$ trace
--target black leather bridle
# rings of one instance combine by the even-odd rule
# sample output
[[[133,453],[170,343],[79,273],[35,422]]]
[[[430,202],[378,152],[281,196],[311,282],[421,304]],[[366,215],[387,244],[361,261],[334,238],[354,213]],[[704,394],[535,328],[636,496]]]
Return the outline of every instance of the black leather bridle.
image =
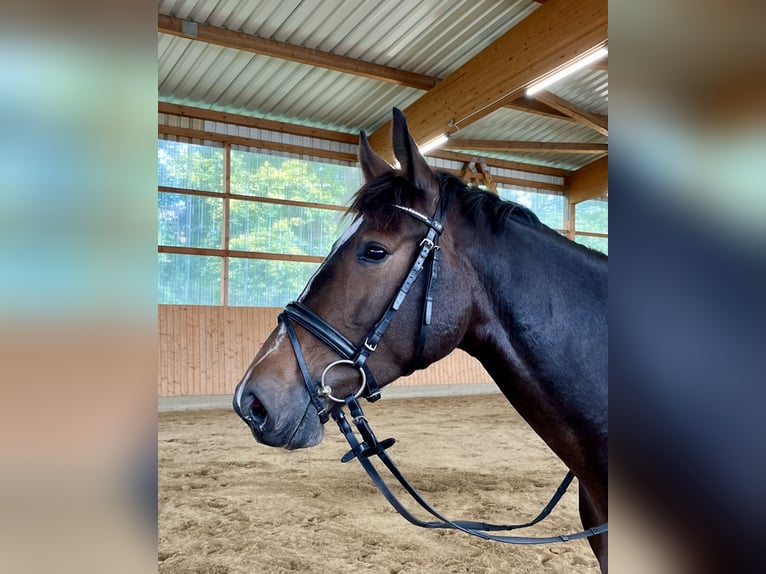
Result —
[[[374,352],[390,324],[394,314],[400,308],[411,288],[424,269],[428,267],[427,281],[417,349],[409,372],[414,371],[421,362],[432,317],[433,293],[439,264],[438,241],[443,230],[444,202],[440,202],[433,217],[426,216],[408,207],[396,205],[392,206],[427,226],[427,234],[419,243],[420,250],[402,284],[382,315],[358,345],[354,345],[349,339],[300,301],[289,303],[279,317],[289,336],[310,397],[323,424],[329,419],[326,398],[337,404],[343,404],[346,399],[333,396],[331,387],[325,383],[326,374],[336,366],[344,364],[360,370],[361,384],[354,397],[363,396],[372,403],[380,398],[379,386],[367,363],[370,354]],[[317,385],[312,381],[292,323],[297,323],[340,355],[341,359],[330,364],[324,370]]]
[[[423,270],[428,267],[427,280],[417,349],[409,370],[414,371],[421,363],[432,316],[433,293],[438,271],[439,255],[438,242],[444,227],[445,207],[441,199],[434,215],[429,217],[405,206],[392,206],[427,226],[427,234],[419,243],[420,250],[401,286],[381,316],[360,343],[356,345],[302,302],[296,301],[288,304],[279,317],[289,337],[310,398],[323,425],[332,416],[352,449],[340,459],[345,463],[356,458],[379,490],[399,514],[414,525],[426,528],[446,528],[455,529],[484,539],[513,544],[538,544],[567,541],[601,534],[609,531],[607,523],[577,533],[543,537],[501,536],[489,532],[508,531],[531,526],[539,522],[549,514],[564,494],[575,475],[569,471],[548,504],[535,518],[522,524],[498,525],[472,521],[451,521],[438,512],[425,501],[399,470],[385,451],[396,442],[393,438],[378,440],[373,433],[357,399],[362,396],[372,403],[380,398],[380,388],[366,361],[377,348],[392,319]],[[318,382],[313,380],[307,367],[293,323],[297,323],[342,357],[325,368]],[[438,520],[429,522],[421,521],[410,513],[391,491],[369,459],[374,455],[379,459],[417,503]],[[345,398],[336,397],[324,378],[331,369],[344,364],[360,370],[361,382],[359,389]],[[343,411],[345,404],[362,440],[357,438]]]

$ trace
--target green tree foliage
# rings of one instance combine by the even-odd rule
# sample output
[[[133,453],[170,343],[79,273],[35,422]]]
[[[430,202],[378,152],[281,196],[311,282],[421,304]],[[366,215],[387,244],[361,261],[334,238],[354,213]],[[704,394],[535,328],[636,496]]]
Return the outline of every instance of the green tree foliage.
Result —
[[[605,254],[608,254],[608,238],[576,235],[576,242],[595,250],[600,251]]]
[[[232,198],[229,202],[229,249],[273,254],[325,256],[349,220],[341,211],[319,207],[262,202],[255,198],[299,201],[313,204],[343,206],[361,184],[358,168],[273,156],[231,149],[230,190],[232,194],[253,197],[253,201]],[[298,295],[319,264],[297,261],[231,257],[228,271],[229,305],[266,306],[280,307]],[[223,245],[223,198],[160,191],[158,199],[158,245],[222,249]],[[222,257],[159,253],[159,302],[169,304],[221,304]],[[160,186],[223,193],[224,153],[222,147],[158,140],[158,182]],[[500,189],[500,196],[531,208],[544,223],[556,230],[564,227],[564,199],[559,195]],[[590,200],[577,205],[577,230],[607,233],[608,203]],[[603,251],[607,248],[607,239],[579,236],[578,241]]]
[[[340,211],[310,207],[232,200],[230,207],[230,249],[286,254],[324,256],[328,253],[344,222]],[[231,193],[241,195],[247,195],[328,205],[343,205],[360,184],[358,170],[345,166],[269,156],[233,150],[231,154]],[[229,300],[231,305],[281,306],[298,295],[317,267],[316,263],[232,258],[229,268]]]
[[[158,194],[158,241],[160,245],[191,247],[222,248],[222,233],[223,199],[163,192]]]
[[[208,191],[223,192],[223,149],[218,147],[190,144],[165,140],[158,140],[158,185],[163,186]]]
[[[257,259],[231,258],[229,265],[229,305],[240,306],[281,307],[298,296],[318,266],[316,263]]]
[[[608,234],[608,202],[601,200],[589,200],[576,204],[575,209],[575,219],[576,231],[582,231]],[[591,248],[602,252],[608,255],[608,238],[585,236],[576,236],[576,241]]]
[[[221,280],[222,258],[213,256],[185,255],[166,253],[159,253],[158,278],[158,302],[164,304],[183,304],[216,305],[221,303]]]
[[[559,230],[564,228],[564,197],[560,195],[517,190],[498,188],[498,193],[502,199],[513,201],[531,209],[544,224],[554,229]]]
[[[339,210],[232,199],[229,205],[229,249],[283,254],[325,256],[347,221]],[[275,199],[284,199],[327,205],[344,205],[360,184],[358,170],[354,168],[231,150],[231,194]],[[228,276],[230,305],[281,306],[298,295],[318,264],[307,262],[230,258]],[[223,202],[221,198],[162,192],[158,196],[158,240],[160,245],[222,248]],[[220,300],[221,258],[192,255],[160,254],[159,277],[160,303],[217,304]],[[160,140],[158,162],[159,185],[222,192],[223,154],[220,149]],[[213,284],[218,284],[218,299],[211,302],[214,293]],[[189,289],[188,281],[200,283],[199,287]]]
[[[360,184],[358,169],[324,163],[271,156],[236,150],[231,151],[231,193],[278,199],[283,199],[333,205],[344,205]]]
[[[576,212],[575,216],[576,228],[579,231],[583,231],[608,234],[608,202],[601,200],[589,200],[576,204],[575,208]]]

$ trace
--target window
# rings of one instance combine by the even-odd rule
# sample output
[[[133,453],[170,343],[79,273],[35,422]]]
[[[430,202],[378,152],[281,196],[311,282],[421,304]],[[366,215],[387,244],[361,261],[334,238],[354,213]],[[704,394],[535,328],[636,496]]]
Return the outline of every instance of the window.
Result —
[[[319,264],[295,261],[231,258],[229,263],[228,304],[234,306],[281,307],[288,302],[297,298],[317,268]]]
[[[222,219],[223,199],[174,193],[160,192],[158,199],[158,241],[160,245],[176,246],[222,248]]]
[[[229,244],[231,249],[247,251],[323,256],[327,254],[338,235],[338,228],[343,212],[292,205],[270,204],[241,200],[230,200],[230,233]]]
[[[563,195],[506,189],[498,187],[498,193],[500,197],[520,204],[531,209],[544,224],[556,230],[564,230],[564,219],[565,199]]]
[[[600,251],[605,254],[608,254],[608,238],[604,237],[594,237],[590,236],[576,235],[576,241],[581,244],[595,250]]]
[[[179,304],[212,305],[220,304],[222,257],[204,256],[167,253],[159,253],[158,284],[158,301],[162,304]]]
[[[292,159],[232,149],[231,154],[231,193],[237,195],[246,195],[311,203],[344,206],[361,184],[356,168],[313,161]]]
[[[188,189],[223,192],[223,148],[204,145],[200,145],[164,140],[159,140],[158,147],[158,185],[184,189]]]
[[[159,139],[158,144],[158,297],[161,304],[264,306],[280,307],[298,296],[351,217],[344,217],[345,206],[362,182],[357,166],[275,156],[215,142],[200,144]],[[608,202],[591,200],[576,205],[576,241],[607,253],[608,245]],[[558,194],[498,188],[499,195],[529,208],[549,227],[561,231],[565,226],[566,197]]]
[[[602,200],[588,200],[575,205],[575,240],[579,243],[608,254],[608,201]]]
[[[158,186],[159,302],[163,304],[282,306],[297,297],[350,218],[344,217],[346,203],[362,183],[357,167],[273,156],[230,147],[158,140]],[[224,175],[230,173],[228,190]]]

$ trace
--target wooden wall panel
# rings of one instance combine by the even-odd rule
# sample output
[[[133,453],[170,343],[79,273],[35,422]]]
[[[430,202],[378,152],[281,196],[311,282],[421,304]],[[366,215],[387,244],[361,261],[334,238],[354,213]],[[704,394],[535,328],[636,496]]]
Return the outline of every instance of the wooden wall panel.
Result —
[[[276,318],[281,309],[244,307],[160,305],[158,311],[159,351],[158,380],[158,395],[162,397],[204,395],[228,395],[232,393],[258,350],[277,323]],[[441,361],[396,382],[397,386],[463,383],[485,383],[492,380],[477,360],[458,350]]]

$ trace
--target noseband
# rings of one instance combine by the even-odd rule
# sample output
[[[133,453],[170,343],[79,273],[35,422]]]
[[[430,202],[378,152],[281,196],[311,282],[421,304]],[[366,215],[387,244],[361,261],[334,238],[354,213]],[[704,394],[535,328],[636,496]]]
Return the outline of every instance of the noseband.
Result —
[[[420,250],[398,291],[378,320],[358,345],[353,344],[349,339],[300,301],[289,303],[278,317],[286,329],[311,400],[317,410],[320,421],[324,424],[329,418],[327,399],[338,404],[344,403],[345,399],[334,396],[332,389],[325,381],[327,374],[332,368],[344,364],[359,370],[361,378],[360,386],[353,396],[357,398],[362,396],[372,403],[380,398],[380,388],[367,363],[370,354],[376,350],[381,339],[389,326],[395,312],[400,308],[411,288],[425,267],[429,267],[417,347],[409,372],[413,371],[420,365],[432,316],[433,292],[439,264],[438,241],[443,229],[444,203],[441,199],[433,218],[405,206],[392,206],[429,227],[427,233],[419,243]],[[342,359],[329,364],[324,370],[318,384],[312,380],[292,323],[297,323],[337,353]]]

